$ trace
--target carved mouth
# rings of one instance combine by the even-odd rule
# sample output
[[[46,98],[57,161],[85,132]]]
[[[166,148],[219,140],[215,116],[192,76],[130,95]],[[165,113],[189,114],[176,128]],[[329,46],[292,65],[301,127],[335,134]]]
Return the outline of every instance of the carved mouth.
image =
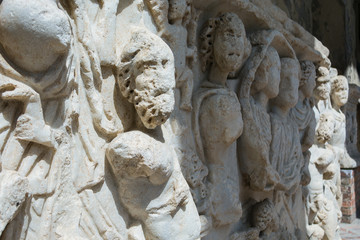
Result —
[[[233,56],[235,56],[239,57],[240,55],[240,54],[232,52],[227,55],[231,57]]]

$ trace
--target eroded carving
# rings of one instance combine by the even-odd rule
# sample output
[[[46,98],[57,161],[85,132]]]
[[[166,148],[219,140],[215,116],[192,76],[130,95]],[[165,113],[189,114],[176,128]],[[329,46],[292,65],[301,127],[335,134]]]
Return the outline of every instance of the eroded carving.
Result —
[[[119,197],[131,216],[142,223],[145,239],[197,239],[200,235],[200,220],[189,190],[181,171],[174,152],[171,147],[140,131],[130,131],[119,135],[108,146],[107,155],[113,170],[118,186]],[[142,123],[147,129],[152,129],[162,124],[169,118],[174,106],[174,89],[175,85],[174,72],[174,61],[171,51],[161,39],[146,30],[135,28],[129,43],[125,46],[117,67],[117,78],[121,93],[129,102],[133,104]]]
[[[241,135],[243,128],[241,112],[241,107],[235,93],[226,87],[226,81],[230,72],[235,71],[240,68],[242,64],[249,54],[251,49],[242,21],[234,13],[226,13],[218,17],[209,20],[204,28],[201,37],[202,44],[201,47],[203,70],[210,68],[208,76],[208,80],[203,83],[199,90],[195,93],[193,107],[194,107],[193,120],[193,124],[197,150],[201,160],[206,164],[209,170],[208,180],[210,184],[209,195],[210,205],[211,211],[206,213],[212,219],[213,229],[205,238],[211,239],[228,237],[231,225],[237,222],[240,218],[242,214],[242,208],[239,199],[240,189],[238,167],[236,153],[236,140]],[[209,126],[213,125],[214,123],[217,127],[210,130]],[[225,199],[220,196],[228,195],[229,197]]]
[[[145,2],[149,8],[154,18],[154,20],[160,32],[160,36],[168,42],[172,50],[177,53],[177,57],[175,59],[175,69],[176,87],[180,89],[181,93],[180,102],[180,108],[186,111],[191,111],[192,107],[191,104],[191,100],[193,88],[193,75],[191,63],[194,59],[196,50],[192,28],[196,28],[196,15],[195,10],[191,5],[192,0],[168,0],[164,1],[154,0],[145,0]]]
[[[247,177],[247,182],[253,190],[268,191],[273,190],[280,180],[279,175],[272,166],[269,159],[270,155],[270,145],[272,138],[271,125],[269,111],[269,100],[277,96],[279,92],[280,74],[281,65],[278,50],[282,56],[291,55],[291,47],[283,36],[278,31],[260,31],[249,36],[253,45],[252,53],[240,74],[241,84],[239,92],[239,98],[242,108],[242,114],[244,121],[244,131],[239,140],[238,149],[240,167],[245,177]],[[275,49],[274,44],[279,50]],[[257,138],[252,137],[257,135]]]
[[[348,87],[346,78],[338,75],[328,59],[328,50],[269,1],[244,1],[139,0],[129,1],[107,0],[84,1],[54,0],[0,0],[0,239],[182,239],[339,239],[340,206],[342,199],[340,185],[340,166],[354,168],[355,164],[345,149],[345,117],[340,108],[346,103]]]

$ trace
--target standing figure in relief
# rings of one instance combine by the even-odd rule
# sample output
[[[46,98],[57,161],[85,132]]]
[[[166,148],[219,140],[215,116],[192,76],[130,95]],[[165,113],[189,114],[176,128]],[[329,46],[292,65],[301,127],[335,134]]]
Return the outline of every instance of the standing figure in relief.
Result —
[[[330,96],[330,74],[328,69],[324,67],[319,67],[317,72],[316,85],[314,92],[314,98],[315,102],[313,110],[317,124],[314,139],[314,143],[309,150],[311,154],[309,164],[309,169],[311,180],[309,184],[303,188],[305,200],[306,224],[306,229],[308,238],[313,239],[336,239],[338,217],[342,215],[336,201],[336,182],[339,182],[340,169],[336,161],[334,150],[328,143],[330,137],[335,127],[334,120],[331,114],[329,114],[330,110],[329,100]]]
[[[243,127],[240,104],[236,94],[227,87],[226,82],[229,73],[233,71],[238,70],[249,55],[251,50],[251,45],[246,36],[244,25],[237,15],[233,13],[226,13],[218,17],[210,19],[207,23],[201,35],[201,42],[202,66],[204,71],[209,67],[208,81],[205,81],[195,95],[193,102],[193,125],[197,151],[201,160],[206,164],[209,170],[208,180],[210,187],[210,203],[211,209],[208,209],[213,227],[211,231],[204,239],[228,239],[232,224],[238,222],[242,214],[242,207],[239,198],[240,191],[239,182],[240,182],[236,152],[236,141],[242,133]]]
[[[157,25],[160,35],[169,45],[172,50],[176,55],[175,64],[175,71],[176,87],[180,89],[181,93],[180,102],[180,109],[187,111],[192,111],[191,101],[193,86],[193,75],[192,71],[189,67],[189,60],[193,60],[196,50],[196,48],[189,35],[187,29],[189,25],[194,24],[193,19],[192,19],[195,9],[191,7],[191,0],[144,0],[153,16],[154,20]]]
[[[329,101],[330,95],[330,74],[329,70],[325,67],[319,67],[317,70],[316,86],[314,90],[314,100],[315,100],[313,109],[315,116],[316,121],[317,123],[320,117],[320,113],[327,109],[328,109],[332,107],[327,104]]]
[[[302,61],[300,62],[302,74],[301,75],[298,94],[299,94],[299,98],[298,102],[295,107],[291,109],[290,114],[291,117],[298,127],[302,151],[304,158],[305,162],[304,166],[302,170],[302,177],[301,182],[303,186],[307,185],[310,181],[310,177],[308,168],[307,168],[311,154],[309,148],[313,145],[315,133],[316,120],[310,103],[310,97],[312,97],[314,89],[316,85],[315,77],[316,79],[316,72],[315,65],[310,61]]]
[[[173,149],[161,140],[162,132],[158,126],[162,125],[169,118],[174,106],[174,89],[175,85],[174,72],[174,59],[170,48],[157,36],[144,29],[133,27],[130,41],[124,48],[117,66],[116,75],[118,85],[122,94],[134,107],[137,113],[136,120],[138,130],[121,133],[108,145],[106,154],[112,168],[118,187],[119,198],[132,217],[137,221],[130,229],[128,235],[130,239],[140,232],[134,229],[141,224],[144,234],[140,239],[159,240],[176,239],[180,240],[185,239],[194,240],[200,238],[200,219],[195,204],[192,199],[189,188],[181,172],[179,164]]]
[[[332,108],[324,110],[320,116],[320,120],[318,124],[320,129],[322,121],[324,125],[330,125],[327,129],[327,133],[323,139],[319,139],[330,145],[332,148],[335,158],[331,166],[331,177],[324,181],[325,194],[327,198],[333,202],[334,207],[337,211],[337,221],[334,220],[332,224],[328,224],[328,231],[330,236],[338,236],[339,232],[339,226],[342,214],[340,210],[342,203],[341,178],[340,167],[355,167],[356,163],[348,154],[345,145],[346,131],[345,127],[346,127],[345,115],[341,112],[340,108],[348,101],[348,84],[347,79],[343,76],[336,76],[331,79],[331,85],[330,96]]]
[[[342,112],[340,108],[346,104],[348,99],[348,92],[349,90],[347,78],[343,76],[339,75],[331,79],[331,102],[332,106],[331,113],[333,114],[335,121],[335,129],[328,143],[334,147],[337,157],[339,163],[342,168],[352,168],[356,167],[356,161],[350,157],[346,149],[345,143],[346,137],[346,125],[345,116]]]
[[[314,91],[315,104],[314,105],[313,110],[315,114],[315,118],[317,122],[316,131],[325,131],[327,134],[323,133],[318,134],[318,138],[315,138],[315,144],[310,148],[311,154],[311,158],[318,159],[318,149],[321,149],[321,151],[328,151],[328,154],[335,154],[334,150],[329,149],[324,147],[321,143],[322,142],[327,144],[332,137],[335,129],[335,125],[336,121],[334,118],[333,111],[331,104],[330,97],[331,88],[330,81],[330,72],[327,68],[323,67],[319,67],[317,73],[318,71],[318,76],[316,80],[316,87]],[[341,206],[342,198],[341,191],[340,186],[341,188],[340,164],[337,157],[335,155],[335,159],[328,168],[328,170],[330,177],[324,181],[325,190],[327,191],[325,193],[328,199],[335,199],[334,203],[337,207]],[[339,220],[341,217],[341,213],[339,210]],[[337,202],[341,204],[339,206]]]
[[[272,137],[268,101],[277,96],[279,92],[280,74],[280,59],[278,51],[282,54],[281,57],[285,54],[293,50],[282,34],[274,30],[266,30],[253,33],[249,36],[253,46],[251,55],[244,66],[240,74],[241,83],[239,93],[239,100],[242,107],[242,115],[244,123],[244,128],[243,133],[238,141],[238,153],[240,168],[247,182],[251,189],[259,191],[269,191],[273,189],[280,180],[279,176],[272,166],[269,159],[270,145]]]
[[[300,64],[296,58],[281,58],[281,80],[280,84],[279,95],[272,100],[271,119],[271,129],[273,138],[271,144],[270,159],[271,163],[278,173],[280,177],[280,182],[276,187],[276,191],[274,194],[274,201],[279,217],[281,229],[280,232],[290,239],[295,238],[301,228],[300,223],[302,220],[296,215],[298,211],[292,210],[294,206],[298,201],[299,197],[301,202],[301,194],[297,194],[298,192],[301,179],[301,173],[300,169],[304,166],[304,162],[301,149],[300,138],[297,125],[292,120],[289,113],[291,108],[295,106],[298,101],[298,94],[299,82],[301,74]],[[300,208],[300,213],[302,208]]]
[[[311,154],[309,165],[309,169],[311,180],[309,184],[303,188],[305,198],[306,225],[307,237],[310,239],[340,239],[338,232],[338,218],[341,213],[334,196],[329,189],[326,183],[324,187],[324,181],[332,181],[337,174],[336,173],[339,166],[334,162],[336,161],[334,152],[332,147],[327,143],[329,135],[333,132],[335,126],[334,124],[334,120],[331,115],[325,115],[321,115],[316,129],[315,144],[310,148]]]

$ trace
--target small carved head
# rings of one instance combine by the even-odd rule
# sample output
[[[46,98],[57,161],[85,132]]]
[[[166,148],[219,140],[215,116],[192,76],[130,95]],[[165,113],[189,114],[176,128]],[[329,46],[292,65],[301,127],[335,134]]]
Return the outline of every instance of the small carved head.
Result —
[[[329,98],[330,89],[330,85],[329,83],[330,79],[330,75],[329,70],[325,67],[319,67],[317,71],[316,87],[314,91],[314,95],[317,99],[321,100],[325,100]]]
[[[315,135],[317,142],[321,144],[325,144],[326,142],[330,140],[330,139],[333,134],[335,127],[335,120],[332,114],[328,113],[329,112],[325,112],[320,115],[319,121],[318,121],[316,130]]]
[[[222,71],[229,72],[235,71],[239,69],[250,54],[251,50],[251,45],[246,36],[245,28],[242,21],[240,19],[235,13],[225,13],[216,18],[209,19],[200,37],[201,41],[201,47],[200,49],[202,65],[202,70],[205,71],[211,64],[217,64]]]
[[[300,62],[301,70],[301,75],[299,88],[303,93],[305,97],[311,97],[313,93],[313,91],[316,85],[315,79],[316,77],[316,70],[315,65],[310,61],[306,60]]]
[[[253,227],[254,227],[258,228],[261,232],[266,230],[269,228],[276,228],[276,219],[274,215],[275,212],[274,205],[269,199],[266,199],[261,202],[255,204],[252,211],[251,220]]]
[[[346,104],[348,100],[348,90],[349,90],[347,78],[345,76],[339,75],[331,79],[331,96],[332,104],[340,107]]]
[[[124,48],[117,66],[116,78],[121,92],[128,101],[133,104],[142,122],[146,128],[152,129],[159,125],[163,124],[169,117],[173,110],[175,101],[174,97],[175,77],[174,58],[170,49],[163,40],[146,30],[139,28],[134,28],[130,42]]]
[[[169,9],[168,14],[169,22],[171,23],[179,19],[184,19],[185,16],[190,14],[190,0],[169,0]]]
[[[299,83],[301,71],[299,62],[295,59],[291,58],[281,58],[281,79],[278,96],[274,99],[274,103],[279,106],[282,107],[290,108],[295,106],[298,100],[298,93]]]

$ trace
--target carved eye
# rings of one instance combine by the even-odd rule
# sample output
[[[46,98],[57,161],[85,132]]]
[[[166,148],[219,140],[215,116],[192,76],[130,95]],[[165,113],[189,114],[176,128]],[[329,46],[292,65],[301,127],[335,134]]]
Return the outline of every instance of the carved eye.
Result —
[[[165,65],[169,62],[167,61],[169,60],[166,59],[162,60],[162,66],[165,67]]]
[[[231,29],[226,32],[226,36],[231,37],[235,37],[235,34],[233,30]]]
[[[151,68],[155,69],[156,67],[156,65],[158,65],[156,61],[154,60],[151,60],[143,62],[143,66],[146,70],[146,68]]]

